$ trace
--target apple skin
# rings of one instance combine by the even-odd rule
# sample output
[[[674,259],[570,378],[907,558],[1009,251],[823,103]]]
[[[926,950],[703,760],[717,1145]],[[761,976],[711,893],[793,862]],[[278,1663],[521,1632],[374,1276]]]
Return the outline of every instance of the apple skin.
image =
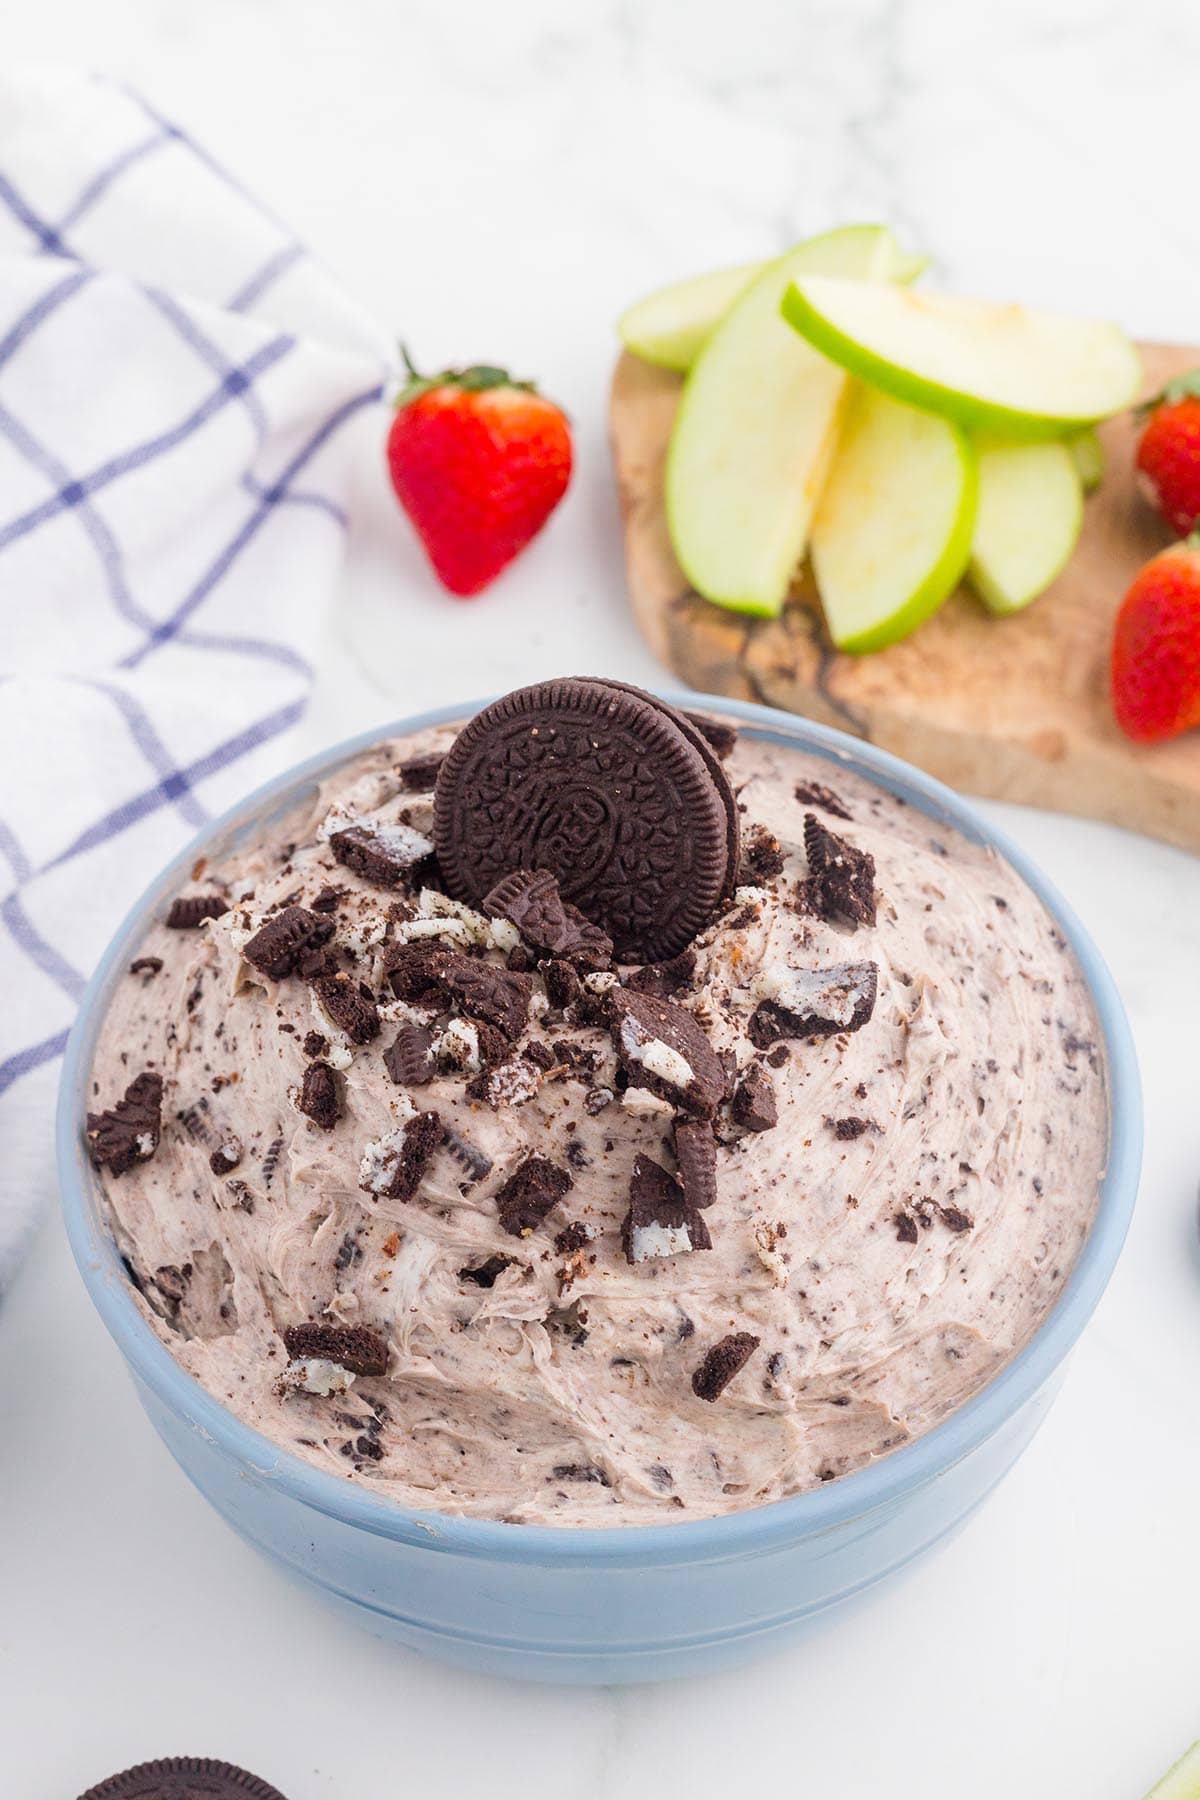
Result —
[[[771,618],[779,615],[807,545],[808,529],[834,452],[847,381],[841,370],[804,346],[800,359],[778,313],[782,291],[793,271],[833,268],[854,279],[886,280],[894,242],[886,226],[859,226],[830,232],[794,248],[758,275],[710,337],[687,378],[672,432],[664,474],[664,501],[669,533],[680,566],[697,593],[728,610]],[[769,483],[778,505],[761,505]],[[781,457],[793,448],[794,464],[786,468]],[[786,411],[789,401],[804,404],[796,414]]]
[[[770,263],[757,262],[720,270],[665,286],[629,307],[616,323],[623,346],[642,360],[684,374],[690,369],[713,330],[749,285]],[[888,278],[903,285],[911,285],[928,266],[928,258],[905,252],[893,244]]]
[[[820,307],[802,283],[792,282],[783,296],[781,312],[790,325],[818,351],[855,376],[912,405],[941,414],[970,429],[988,430],[1016,441],[1036,441],[1067,436],[1133,404],[1142,386],[1141,363],[1133,344],[1125,340],[1127,351],[1125,380],[1109,406],[1100,412],[1088,411],[1078,414],[1048,414],[1012,407],[934,380],[894,361],[843,331]]]
[[[870,627],[850,632],[838,631],[827,611],[826,621],[837,650],[857,657],[883,650],[909,636],[941,607],[963,578],[970,554],[978,505],[978,464],[970,436],[952,421],[937,420],[955,464],[959,483],[956,507],[940,554],[921,580],[896,610]],[[813,565],[819,593],[821,589],[820,518],[814,526]],[[872,405],[872,397],[866,389],[851,402],[856,405]],[[896,405],[888,396],[878,395],[873,399],[880,407]],[[847,434],[853,429],[853,420],[848,423]]]

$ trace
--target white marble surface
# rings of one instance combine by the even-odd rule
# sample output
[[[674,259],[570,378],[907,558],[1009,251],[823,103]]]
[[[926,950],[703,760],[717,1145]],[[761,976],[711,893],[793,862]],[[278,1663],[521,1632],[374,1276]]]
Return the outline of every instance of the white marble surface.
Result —
[[[313,744],[420,705],[569,669],[656,678],[625,613],[602,413],[614,313],[666,277],[762,252],[821,226],[866,214],[892,219],[959,285],[1111,311],[1142,332],[1200,336],[1194,134],[1200,16],[1188,0],[993,0],[985,7],[956,0],[608,0],[459,0],[205,0],[41,0],[6,12],[5,56],[70,57],[124,74],[204,137],[293,223],[427,362],[483,354],[539,374],[575,417],[580,474],[551,532],[514,575],[468,609],[437,594],[370,464],[309,738]],[[796,1791],[830,1798],[1132,1800],[1200,1728],[1200,1410],[1200,1260],[1196,1232],[1200,863],[1111,829],[993,808],[1068,892],[1114,967],[1137,1033],[1147,1090],[1148,1158],[1132,1241],[1048,1424],[1014,1475],[959,1538],[875,1602],[750,1672],[671,1690],[544,1692],[453,1674],[360,1636],[274,1577],[211,1514],[162,1453],[50,1227],[0,1319],[0,1788],[12,1800],[62,1800],[130,1760],[175,1751],[226,1755],[263,1773],[295,1800],[553,1792],[563,1800],[695,1800]]]

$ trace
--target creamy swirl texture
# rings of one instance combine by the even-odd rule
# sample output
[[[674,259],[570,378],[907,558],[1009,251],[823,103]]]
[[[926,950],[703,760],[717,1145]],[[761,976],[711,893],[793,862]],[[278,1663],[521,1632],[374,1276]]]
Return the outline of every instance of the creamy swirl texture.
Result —
[[[109,1109],[144,1071],[162,1076],[161,1141],[142,1135],[120,1172],[102,1171],[113,1226],[149,1321],[182,1365],[240,1418],[303,1459],[412,1507],[563,1526],[636,1524],[721,1514],[794,1494],[861,1467],[932,1427],[996,1372],[1046,1317],[1088,1232],[1105,1163],[1108,1113],[1100,1036],[1079,967],[1039,901],[1000,858],[830,762],[742,736],[728,760],[747,852],[736,900],[694,943],[695,964],[661,979],[724,1063],[729,1089],[715,1112],[716,1199],[701,1212],[669,1208],[688,1148],[673,1136],[696,1058],[643,1007],[614,1008],[611,972],[542,973],[512,924],[460,908],[429,884],[430,795],[406,788],[397,767],[447,748],[447,728],[363,753],[286,820],[197,876],[193,892],[220,896],[229,910],[186,929],[153,928],[112,1002],[94,1071],[94,1106]],[[523,972],[529,1014],[515,1034],[477,1011],[472,992],[391,980],[399,946],[416,945]],[[812,903],[805,816],[874,861],[875,921],[823,917]],[[291,1355],[283,1334],[310,1323],[363,1330],[387,1347],[385,1373],[354,1373],[351,1352]],[[290,906],[329,925],[275,960],[278,978],[247,958],[258,932]],[[632,1218],[629,1192],[639,1156],[658,1168]],[[722,1387],[709,1399],[697,1371],[723,1343]]]

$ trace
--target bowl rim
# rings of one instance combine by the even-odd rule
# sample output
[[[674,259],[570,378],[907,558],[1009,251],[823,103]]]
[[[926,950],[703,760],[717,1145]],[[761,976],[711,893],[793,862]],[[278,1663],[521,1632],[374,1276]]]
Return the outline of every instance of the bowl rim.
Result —
[[[1022,1349],[977,1391],[930,1430],[876,1461],[813,1490],[723,1515],[661,1524],[582,1527],[514,1523],[410,1507],[317,1469],[240,1420],[178,1363],[141,1314],[115,1243],[100,1217],[98,1184],[86,1154],[82,1123],[95,1044],[120,972],[160,906],[208,847],[287,805],[294,792],[325,776],[373,744],[472,716],[489,698],[444,706],[373,727],[306,758],[257,788],[206,826],[169,862],[123,918],[87,986],[66,1049],[60,1080],[55,1134],[62,1210],[72,1253],[93,1303],[138,1382],[256,1477],[302,1505],[378,1537],[429,1549],[513,1563],[611,1562],[661,1565],[751,1553],[837,1528],[898,1500],[936,1478],[1000,1429],[1045,1383],[1075,1344],[1107,1284],[1127,1233],[1137,1192],[1142,1146],[1141,1087],[1132,1035],[1115,983],[1091,938],[1066,901],[1021,848],[949,787],[888,752],[823,724],[754,703],[670,688],[654,690],[670,704],[727,717],[756,736],[811,752],[874,781],[932,818],[997,851],[1035,892],[1067,939],[1089,990],[1106,1048],[1110,1134],[1108,1158],[1095,1217],[1074,1266],[1054,1305]]]

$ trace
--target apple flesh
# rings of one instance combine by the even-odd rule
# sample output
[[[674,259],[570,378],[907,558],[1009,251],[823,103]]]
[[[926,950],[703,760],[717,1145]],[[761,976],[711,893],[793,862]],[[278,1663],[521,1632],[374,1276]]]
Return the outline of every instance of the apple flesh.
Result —
[[[1079,474],[1084,495],[1092,493],[1102,482],[1106,465],[1105,451],[1094,428],[1088,427],[1083,430],[1073,434],[1067,441]]]
[[[1010,305],[912,291],[887,284],[868,284],[819,274],[796,278],[782,299],[785,318],[806,342],[849,372],[907,402],[944,415],[961,424],[1024,440],[1060,437],[1131,405],[1143,384],[1140,360],[1132,342],[1115,325]]]
[[[664,488],[667,523],[678,562],[696,591],[720,606],[757,615],[778,615],[807,545],[810,524],[834,450],[847,383],[846,374],[787,328],[780,316],[781,298],[793,280],[819,267],[865,283],[886,278],[894,248],[890,232],[880,227],[858,227],[832,232],[797,247],[756,277],[713,331],[686,380],[667,455]]]
[[[713,330],[757,275],[770,265],[760,262],[739,265],[668,285],[634,304],[618,319],[617,332],[625,347],[645,361],[684,373],[691,367]],[[887,278],[904,283],[912,282],[927,266],[927,259],[904,252],[891,240]]]
[[[1145,1800],[1200,1800],[1200,1741],[1198,1741],[1167,1773],[1145,1798]]]
[[[848,406],[836,457],[814,519],[811,547],[813,570],[830,634],[837,648],[856,654],[878,650],[907,636],[945,601],[964,573],[971,547],[977,496],[976,460],[967,434],[947,420],[906,405],[873,388],[857,385]]]
[[[1083,488],[1072,447],[1060,442],[1013,444],[980,436],[975,440],[979,472],[979,504],[968,574],[971,586],[990,611],[1000,616],[1025,608],[1051,584],[1068,561],[1078,541],[1083,519]]]

